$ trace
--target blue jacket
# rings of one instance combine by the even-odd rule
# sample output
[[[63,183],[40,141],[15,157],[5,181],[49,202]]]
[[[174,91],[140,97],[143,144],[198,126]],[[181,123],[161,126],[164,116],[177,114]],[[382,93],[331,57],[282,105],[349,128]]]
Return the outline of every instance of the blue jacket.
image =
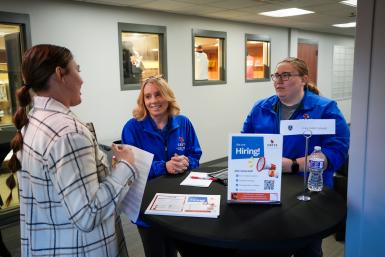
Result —
[[[330,187],[333,185],[333,173],[343,164],[347,157],[349,146],[350,132],[347,124],[342,114],[338,108],[336,102],[315,94],[305,89],[305,95],[299,107],[294,113],[290,119],[336,119],[336,135],[313,135],[309,141],[308,155],[312,152],[315,146],[322,146],[322,152],[326,155],[328,161],[328,166],[324,173],[324,184]],[[275,95],[268,98],[258,101],[253,107],[246,119],[243,126],[242,133],[255,133],[276,134],[280,134],[279,103],[279,98]],[[303,135],[291,135],[283,137],[283,157],[291,159],[303,157],[305,152],[305,139]]]
[[[154,154],[154,158],[149,175],[149,179],[163,175],[167,173],[165,164],[173,157],[175,153],[179,155],[184,155],[189,158],[189,165],[188,169],[193,169],[199,167],[199,160],[202,154],[198,139],[192,124],[188,118],[182,115],[172,116],[169,121],[169,133],[166,142],[156,130],[155,124],[149,115],[142,121],[139,121],[134,118],[129,120],[125,125],[122,132],[122,143],[132,145]]]

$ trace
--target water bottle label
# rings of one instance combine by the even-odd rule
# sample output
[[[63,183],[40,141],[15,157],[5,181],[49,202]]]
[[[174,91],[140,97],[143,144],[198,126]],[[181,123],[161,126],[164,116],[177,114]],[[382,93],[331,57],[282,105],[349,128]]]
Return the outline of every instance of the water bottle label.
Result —
[[[324,160],[319,158],[314,158],[309,160],[309,168],[312,169],[323,169],[324,165]]]

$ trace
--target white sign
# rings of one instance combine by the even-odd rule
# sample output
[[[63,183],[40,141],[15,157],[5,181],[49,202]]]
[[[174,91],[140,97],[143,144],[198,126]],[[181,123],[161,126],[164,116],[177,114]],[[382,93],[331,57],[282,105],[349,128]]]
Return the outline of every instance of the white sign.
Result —
[[[299,120],[281,120],[280,125],[280,135],[297,135],[301,134],[312,135],[318,135],[335,134],[335,119],[303,119]]]
[[[276,134],[232,134],[229,139],[228,168],[228,184],[227,201],[235,203],[279,203],[281,198],[282,157],[282,135]]]

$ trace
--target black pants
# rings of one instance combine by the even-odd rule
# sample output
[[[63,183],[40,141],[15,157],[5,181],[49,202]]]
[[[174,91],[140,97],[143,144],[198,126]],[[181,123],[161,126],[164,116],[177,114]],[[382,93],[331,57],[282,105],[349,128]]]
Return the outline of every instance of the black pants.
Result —
[[[166,237],[152,228],[145,228],[137,226],[142,242],[144,248],[145,256],[148,257],[177,257],[177,251],[173,240]]]
[[[323,256],[322,247],[322,241],[321,239],[319,240],[315,240],[309,244],[305,247],[294,252],[294,257],[321,257]]]
[[[11,255],[3,242],[1,232],[0,230],[0,256],[3,257],[11,257]]]

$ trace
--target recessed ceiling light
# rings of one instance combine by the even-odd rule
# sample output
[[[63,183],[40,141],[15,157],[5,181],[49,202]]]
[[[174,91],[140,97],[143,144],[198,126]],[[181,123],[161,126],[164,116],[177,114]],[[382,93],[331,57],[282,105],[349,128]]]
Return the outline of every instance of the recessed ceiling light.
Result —
[[[338,24],[333,24],[333,26],[343,28],[347,28],[356,27],[356,22],[352,22],[348,23]]]
[[[272,17],[284,17],[302,15],[307,14],[314,13],[313,11],[303,10],[305,9],[293,8],[289,8],[287,9],[283,9],[267,12],[263,12],[258,14]]]
[[[345,1],[340,1],[340,3],[351,6],[356,7],[357,5],[357,0],[343,0]]]

